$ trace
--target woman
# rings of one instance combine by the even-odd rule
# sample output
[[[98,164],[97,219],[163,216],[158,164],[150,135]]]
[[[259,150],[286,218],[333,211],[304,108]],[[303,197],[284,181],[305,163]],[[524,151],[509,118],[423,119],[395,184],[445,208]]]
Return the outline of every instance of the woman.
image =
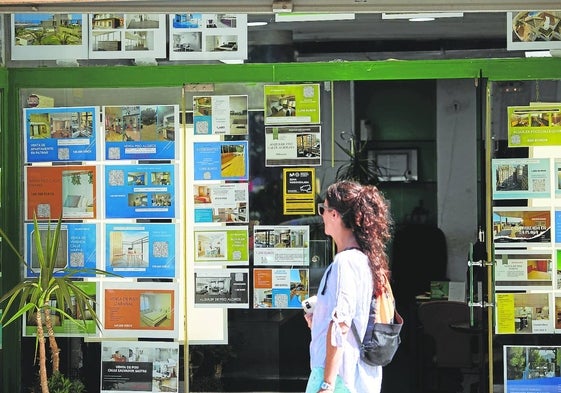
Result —
[[[342,181],[329,186],[324,203],[318,205],[318,213],[322,216],[326,235],[331,236],[336,246],[337,253],[332,263],[326,270],[318,288],[317,302],[312,314],[305,315],[311,330],[310,358],[312,370],[305,393],[331,392],[352,393],[380,393],[382,378],[382,366],[370,366],[360,361],[359,346],[356,339],[349,330],[353,320],[362,338],[366,329],[372,295],[381,291],[389,276],[389,269],[384,245],[390,238],[390,224],[389,207],[385,199],[376,187],[363,185],[348,181]]]

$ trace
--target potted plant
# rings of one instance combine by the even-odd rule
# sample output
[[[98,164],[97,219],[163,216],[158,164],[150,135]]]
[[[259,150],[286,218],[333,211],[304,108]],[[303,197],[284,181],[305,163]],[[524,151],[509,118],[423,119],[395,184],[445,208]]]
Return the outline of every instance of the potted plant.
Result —
[[[359,140],[356,135],[354,135],[347,139],[349,143],[349,147],[347,148],[335,140],[336,145],[349,157],[349,160],[338,168],[336,174],[336,181],[347,180],[351,180],[362,184],[375,185],[379,184],[380,174],[380,168],[375,160],[368,159],[367,152],[367,143]],[[344,132],[340,135],[344,139]]]
[[[56,263],[59,247],[62,220],[60,218],[54,227],[48,222],[46,230],[41,229],[35,217],[34,220],[33,242],[39,270],[37,275],[23,279],[0,298],[0,304],[7,303],[0,319],[0,324],[6,326],[22,317],[33,316],[37,327],[36,340],[36,359],[38,351],[39,365],[39,378],[42,393],[49,393],[48,376],[46,362],[46,338],[48,338],[51,357],[53,375],[59,372],[59,355],[60,351],[55,338],[51,316],[55,313],[62,319],[67,319],[84,331],[86,327],[86,315],[89,314],[99,328],[100,322],[94,307],[95,299],[84,291],[74,280],[77,275],[85,273],[106,274],[110,273],[96,269],[65,269],[56,268]],[[4,231],[0,228],[0,235],[8,246],[14,251],[20,262],[29,268],[29,264],[6,235]],[[78,318],[74,317],[67,312],[73,305],[76,309]]]

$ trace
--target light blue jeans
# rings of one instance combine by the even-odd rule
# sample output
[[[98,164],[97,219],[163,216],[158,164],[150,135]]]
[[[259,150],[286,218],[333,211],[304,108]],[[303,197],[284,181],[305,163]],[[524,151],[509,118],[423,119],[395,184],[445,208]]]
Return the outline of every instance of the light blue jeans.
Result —
[[[324,379],[324,368],[320,367],[312,368],[308,381],[305,393],[316,393],[320,391],[320,387]],[[350,391],[345,385],[341,377],[337,375],[335,383],[334,393],[350,393]]]

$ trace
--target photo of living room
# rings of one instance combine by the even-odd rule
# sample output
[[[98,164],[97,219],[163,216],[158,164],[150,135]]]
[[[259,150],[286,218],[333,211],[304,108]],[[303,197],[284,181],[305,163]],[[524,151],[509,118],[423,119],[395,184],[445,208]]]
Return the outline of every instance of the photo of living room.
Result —
[[[121,268],[140,267],[147,268],[149,264],[149,232],[141,231],[125,231],[111,231],[109,235],[110,240],[109,244],[110,252],[110,263],[113,268]]]

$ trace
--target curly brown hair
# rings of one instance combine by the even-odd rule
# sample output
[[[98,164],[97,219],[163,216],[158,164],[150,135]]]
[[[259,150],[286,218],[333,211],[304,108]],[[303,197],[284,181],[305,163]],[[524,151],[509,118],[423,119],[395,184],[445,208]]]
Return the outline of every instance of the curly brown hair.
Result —
[[[364,185],[351,181],[340,181],[330,185],[326,192],[326,197],[329,207],[333,208],[341,214],[343,223],[346,227],[351,229],[363,253],[368,256],[370,268],[372,272],[374,293],[377,297],[382,291],[386,280],[389,280],[390,274],[388,259],[386,252],[386,244],[391,238],[392,221],[389,206],[383,194],[377,187],[370,185]]]

